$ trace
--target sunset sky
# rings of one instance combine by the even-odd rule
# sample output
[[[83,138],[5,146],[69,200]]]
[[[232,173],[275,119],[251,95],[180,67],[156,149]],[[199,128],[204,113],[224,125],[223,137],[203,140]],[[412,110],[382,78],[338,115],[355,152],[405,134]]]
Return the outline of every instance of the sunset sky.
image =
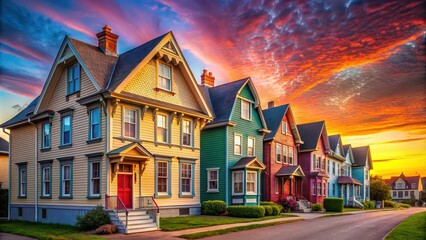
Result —
[[[275,105],[291,103],[298,124],[325,119],[329,135],[339,133],[343,136],[343,143],[354,146],[371,145],[374,168],[373,174],[385,176],[398,175],[403,171],[407,175],[420,174],[426,177],[426,107],[425,50],[426,24],[424,20],[426,5],[423,1],[386,0],[382,1],[331,0],[287,1],[179,1],[171,0],[147,1],[33,1],[1,1],[0,56],[0,124],[17,114],[18,108],[28,103],[40,93],[61,43],[65,35],[97,45],[96,33],[107,23],[119,37],[118,50],[122,53],[168,31],[173,31],[195,76],[199,78],[204,67],[213,72],[219,84],[250,76],[254,82],[262,100],[262,105],[265,109],[268,101],[275,101]]]

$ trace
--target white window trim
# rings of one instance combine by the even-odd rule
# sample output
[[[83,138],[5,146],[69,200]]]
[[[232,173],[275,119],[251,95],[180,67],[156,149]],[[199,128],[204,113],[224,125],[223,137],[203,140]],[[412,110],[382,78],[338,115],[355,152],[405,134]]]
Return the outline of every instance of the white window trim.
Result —
[[[282,158],[284,163],[288,164],[289,163],[288,152],[289,154],[288,150],[289,152],[289,147],[283,144],[282,147]]]
[[[102,189],[101,182],[101,161],[92,161],[90,162],[89,177],[89,196],[94,197],[99,197],[101,194]],[[96,179],[99,179],[99,192],[100,193],[96,194],[92,191],[94,190],[92,180],[94,179],[93,176],[93,164],[96,164],[94,163],[99,163],[99,177]]]
[[[194,186],[193,185],[193,181],[196,179],[193,179],[193,174],[194,176],[193,169],[193,164],[191,163],[185,162],[181,162],[180,165],[180,177],[181,179],[180,186],[181,184],[180,189],[181,189],[180,192],[183,196],[192,196]],[[189,165],[190,168],[189,168],[191,172],[190,173],[190,179],[189,177],[190,183],[190,187],[189,192],[184,192],[183,189],[182,185],[183,181],[181,180],[185,179],[182,177],[183,169],[183,165]]]
[[[275,194],[279,194],[279,179],[277,178],[275,178]]]
[[[278,143],[276,143],[275,148],[275,153],[276,163],[281,163],[283,162],[282,157],[283,155],[282,144]],[[280,161],[278,161],[278,153],[280,153],[281,157]],[[278,146],[280,146],[280,151],[278,151]]]
[[[246,171],[246,176],[245,180],[246,179],[245,183],[246,185],[245,189],[246,195],[257,195],[257,182],[258,184],[257,177],[258,179],[257,172],[255,171]],[[253,174],[255,175],[254,188],[254,192],[250,191],[250,193],[247,189],[248,177],[249,174]]]
[[[61,196],[70,197],[71,195],[71,184],[72,176],[71,164],[63,164],[65,165],[61,165],[61,181],[61,185],[62,189],[60,190],[62,194],[61,195]],[[69,171],[70,176],[69,180],[70,184],[70,193],[66,194],[65,191],[65,183],[66,179],[64,178],[65,174],[65,167],[69,167]]]
[[[166,163],[166,192],[160,192],[157,185],[157,195],[160,196],[168,196],[169,194],[170,187],[169,184],[170,173],[169,170],[169,164],[172,162],[166,161],[158,161],[157,166],[157,184],[158,186],[158,181],[159,177],[158,174],[159,172],[158,167],[159,163]]]
[[[245,190],[244,177],[244,171],[235,171],[233,172],[232,173],[232,195],[244,195]],[[235,174],[237,173],[241,173],[242,178],[241,180],[242,188],[242,192],[240,193],[235,193],[234,188],[235,178]]]
[[[158,71],[157,78],[157,88],[168,92],[172,92],[173,88],[173,66],[169,64],[163,62],[157,61],[157,67]],[[160,86],[160,65],[164,65],[170,67],[170,75],[171,73],[170,80],[170,89],[167,89]],[[166,78],[165,76],[164,78]]]
[[[316,194],[317,192],[317,185],[315,181],[313,181],[312,184],[312,195],[314,195],[314,196],[318,194]]]
[[[248,101],[240,98],[241,102],[241,113],[240,115],[241,119],[247,120],[250,121],[252,120],[252,106],[251,102]],[[249,109],[249,117],[247,118],[243,117],[243,102],[248,103]]]
[[[122,136],[125,138],[135,139],[139,139],[139,110],[136,108],[127,106],[123,106],[122,111]],[[127,136],[125,134],[125,114],[126,110],[136,111],[135,112],[135,137]]]
[[[287,126],[287,122],[283,121],[282,122],[281,130],[282,134],[287,135],[288,130]]]
[[[254,137],[250,137],[250,135],[247,139],[247,156],[253,157],[251,156],[256,156],[256,145],[255,147],[256,143],[256,139]],[[253,141],[253,155],[249,155],[249,140],[252,139]]]
[[[219,172],[220,168],[209,168],[205,169],[207,170],[207,192],[219,192]],[[217,185],[217,189],[210,189],[210,173],[214,171],[218,172],[217,173],[217,181],[216,179]]]
[[[194,131],[193,127],[194,125],[192,120],[190,119],[185,119],[185,118],[182,120],[181,137],[182,146],[187,146],[192,147],[193,145],[193,137]],[[190,126],[190,144],[188,145],[184,144],[183,140],[184,130],[183,125],[184,127],[183,123],[186,121],[189,122]]]
[[[288,163],[292,165],[298,165],[296,164],[295,163],[294,152],[294,148],[290,146],[288,148]],[[290,156],[291,158],[291,163],[290,160]]]
[[[234,145],[233,143],[234,151],[234,155],[242,155],[243,148],[242,145],[243,136],[242,134],[234,133]],[[236,141],[236,136],[239,136],[240,138],[240,153],[236,153],[235,151]]]
[[[157,128],[155,132],[156,132],[155,136],[156,138],[156,142],[161,143],[170,143],[170,129],[169,116],[166,114],[162,113],[158,113],[156,116],[155,123],[155,127],[158,128],[163,128],[158,126],[158,117],[160,116],[165,117],[166,133],[166,141],[158,141],[159,135]]]
[[[20,183],[19,196],[22,197],[26,197],[27,195],[27,177],[28,179],[27,173],[28,173],[26,168],[24,169],[20,169],[19,172]],[[25,172],[25,177],[23,176],[23,172]],[[24,180],[26,181],[23,181]]]
[[[51,148],[51,123],[47,122],[46,122],[42,124],[42,149],[46,149]],[[49,145],[46,145],[45,137],[47,136],[45,132],[45,126],[49,126],[49,134],[48,139],[49,137]]]
[[[51,196],[51,192],[47,193],[46,192],[47,189],[45,183],[49,182],[49,191],[51,190],[51,186],[52,182],[51,177],[51,167],[49,166],[45,167],[42,167],[42,180],[43,178],[42,185],[42,196],[45,197],[49,197]],[[48,169],[49,180],[46,180],[46,169]]]

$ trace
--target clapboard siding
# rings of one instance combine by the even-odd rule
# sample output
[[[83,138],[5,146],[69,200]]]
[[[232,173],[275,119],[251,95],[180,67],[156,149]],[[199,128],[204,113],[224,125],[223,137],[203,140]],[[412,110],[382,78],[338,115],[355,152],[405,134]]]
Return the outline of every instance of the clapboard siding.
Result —
[[[8,172],[9,168],[8,161],[8,156],[6,155],[0,155],[0,176],[1,188],[6,189],[8,188],[8,177],[9,173]]]

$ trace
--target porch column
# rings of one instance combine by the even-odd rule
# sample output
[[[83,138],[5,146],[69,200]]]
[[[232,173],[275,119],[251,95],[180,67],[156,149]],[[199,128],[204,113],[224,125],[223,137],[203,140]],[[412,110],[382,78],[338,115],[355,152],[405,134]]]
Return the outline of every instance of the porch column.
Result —
[[[290,176],[290,181],[289,185],[290,183],[289,192],[290,197],[292,194],[293,182],[293,178],[294,177]]]
[[[346,186],[347,190],[346,188],[346,201],[347,201],[349,197],[349,192],[350,186],[348,183]]]
[[[355,192],[355,188],[353,183],[352,185],[353,189],[352,193],[354,198],[356,199]]]

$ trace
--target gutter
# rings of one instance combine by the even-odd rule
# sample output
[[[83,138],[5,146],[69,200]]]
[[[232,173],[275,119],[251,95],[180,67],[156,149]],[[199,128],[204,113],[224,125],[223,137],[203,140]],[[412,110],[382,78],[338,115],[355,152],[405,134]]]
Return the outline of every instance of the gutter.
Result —
[[[7,134],[9,137],[8,159],[8,220],[9,222],[11,220],[10,216],[11,210],[10,206],[11,200],[11,180],[10,181],[11,173],[11,141],[11,137],[9,133],[5,131],[5,128],[2,128],[3,133]]]
[[[31,121],[29,117],[27,122],[34,126],[35,130],[35,143],[34,148],[35,146],[34,155],[34,169],[35,173],[34,174],[35,178],[34,185],[34,208],[34,222],[38,222],[38,195],[37,197],[38,189],[38,176],[37,178],[38,172],[38,164],[37,166],[38,160],[38,153],[37,149],[38,145],[37,144],[38,136],[37,125],[32,122]]]

